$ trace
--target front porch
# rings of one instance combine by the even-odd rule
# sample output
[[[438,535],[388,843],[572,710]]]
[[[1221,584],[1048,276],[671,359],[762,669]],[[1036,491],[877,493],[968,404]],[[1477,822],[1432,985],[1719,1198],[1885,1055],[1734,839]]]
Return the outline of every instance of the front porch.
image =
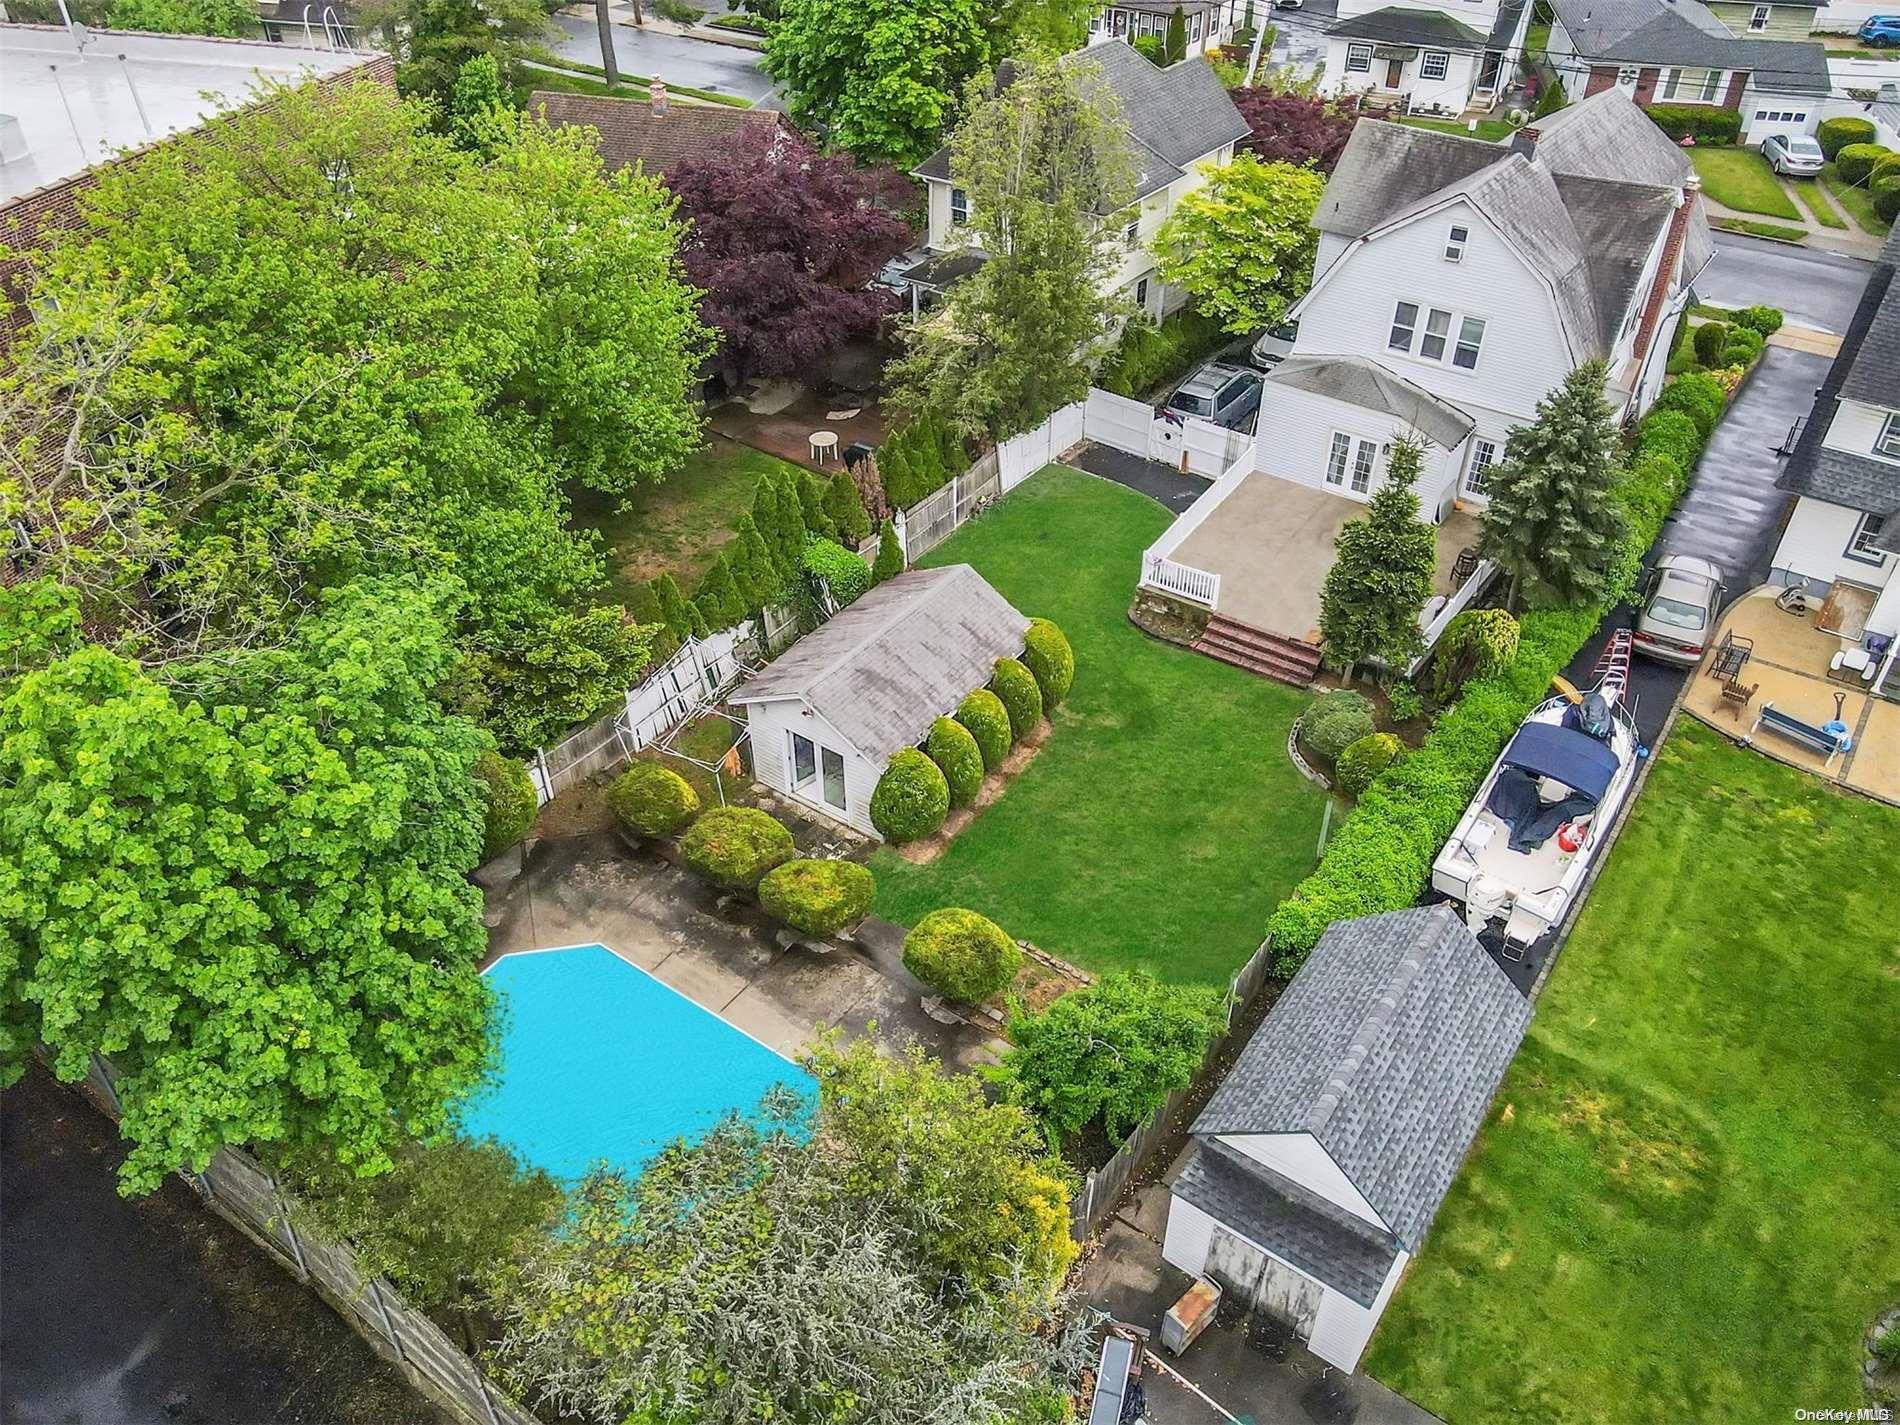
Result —
[[[1728,611],[1710,651],[1685,692],[1685,708],[1699,719],[1771,757],[1870,796],[1900,805],[1900,705],[1876,693],[1881,668],[1876,662],[1868,679],[1849,666],[1833,667],[1837,657],[1863,650],[1857,642],[1817,627],[1821,612],[1795,613],[1776,607],[1777,588],[1762,588],[1741,599]],[[1755,724],[1764,703],[1816,728],[1838,717],[1850,731],[1852,748],[1834,757]],[[1725,643],[1748,654],[1732,678],[1713,676]],[[1898,668],[1885,681],[1900,682]]]

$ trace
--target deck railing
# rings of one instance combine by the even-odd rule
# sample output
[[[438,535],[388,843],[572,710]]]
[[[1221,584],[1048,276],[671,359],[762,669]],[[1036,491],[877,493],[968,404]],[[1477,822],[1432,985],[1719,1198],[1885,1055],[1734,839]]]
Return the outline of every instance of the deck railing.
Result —
[[[1142,585],[1201,605],[1211,610],[1218,609],[1220,578],[1218,574],[1181,564],[1166,557],[1150,553],[1144,556]]]

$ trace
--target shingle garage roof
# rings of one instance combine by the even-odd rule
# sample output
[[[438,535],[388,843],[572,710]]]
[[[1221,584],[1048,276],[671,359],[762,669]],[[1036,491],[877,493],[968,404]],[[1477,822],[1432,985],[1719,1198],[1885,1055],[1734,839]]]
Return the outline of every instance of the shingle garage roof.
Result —
[[[1325,933],[1193,1125],[1193,1135],[1310,1133],[1409,1251],[1417,1251],[1531,1019],[1531,1007],[1451,910],[1443,905],[1370,916],[1335,924]]]
[[[838,729],[865,756],[877,762],[922,740],[935,718],[951,711],[966,694],[989,683],[996,659],[1021,653],[1029,622],[969,565],[904,573],[871,590],[785,653],[739,689],[730,701],[742,705],[779,699],[801,699]]]
[[[1434,443],[1447,450],[1455,449],[1476,425],[1473,417],[1418,385],[1394,374],[1365,357],[1308,355],[1287,357],[1265,379],[1269,384],[1290,387],[1403,419]]]

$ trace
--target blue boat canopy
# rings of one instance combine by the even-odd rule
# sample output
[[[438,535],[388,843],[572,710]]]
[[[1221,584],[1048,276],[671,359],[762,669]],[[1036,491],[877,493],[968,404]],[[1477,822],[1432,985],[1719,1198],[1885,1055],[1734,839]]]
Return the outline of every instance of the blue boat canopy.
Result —
[[[1533,722],[1521,726],[1504,755],[1503,764],[1537,776],[1548,776],[1595,801],[1600,801],[1618,769],[1618,760],[1609,746],[1583,732],[1553,724]]]

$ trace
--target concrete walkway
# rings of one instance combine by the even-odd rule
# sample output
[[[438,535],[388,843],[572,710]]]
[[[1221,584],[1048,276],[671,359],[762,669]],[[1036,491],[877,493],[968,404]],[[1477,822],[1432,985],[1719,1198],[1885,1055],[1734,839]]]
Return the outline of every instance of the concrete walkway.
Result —
[[[1737,222],[1766,224],[1802,232],[1801,245],[1837,254],[1870,260],[1877,256],[1884,238],[1864,232],[1823,189],[1814,201],[1828,202],[1833,211],[1846,219],[1846,228],[1831,228],[1813,219],[1805,193],[1798,195],[1789,191],[1789,182],[1781,179],[1779,186],[1801,215],[1795,219],[1726,207],[1704,193],[1704,201],[1711,220],[1724,219]]]

